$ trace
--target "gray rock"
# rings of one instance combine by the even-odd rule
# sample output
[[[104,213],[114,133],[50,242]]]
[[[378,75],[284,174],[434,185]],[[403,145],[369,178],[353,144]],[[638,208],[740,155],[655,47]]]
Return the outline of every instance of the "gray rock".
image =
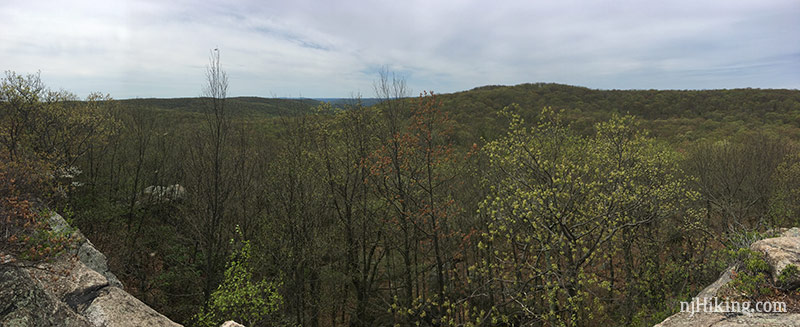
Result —
[[[109,269],[107,265],[107,259],[105,255],[99,251],[87,240],[79,248],[77,254],[80,261],[90,268],[104,276],[108,281],[110,285],[123,288],[122,284],[119,280]]]
[[[50,217],[49,222],[52,229],[57,232],[71,232],[71,238],[77,242],[76,246],[70,253],[76,255],[85,265],[99,273],[108,280],[109,284],[123,289],[123,284],[109,269],[107,263],[107,257],[93,246],[93,244],[77,229],[73,230],[60,214],[53,212]]]
[[[230,320],[225,322],[219,327],[245,327],[245,326],[234,321]]]
[[[755,242],[751,245],[751,250],[764,254],[766,261],[770,265],[772,278],[774,283],[779,284],[778,280],[781,273],[791,264],[800,269],[800,237],[783,236],[779,237],[766,239]],[[800,273],[797,273],[785,280],[784,286],[790,288],[795,288],[800,286]],[[783,233],[784,236],[792,230]]]
[[[180,326],[157,312],[122,289],[122,284],[108,269],[105,255],[101,254],[78,230],[73,230],[59,214],[52,214],[50,221],[50,227],[57,232],[71,233],[72,239],[78,243],[75,248],[47,261],[33,264],[21,264],[8,255],[0,252],[0,326],[66,326],[70,327],[99,326]]]
[[[733,313],[711,313],[701,312],[693,314],[686,312],[681,312],[669,317],[655,326],[659,327],[710,326],[718,327],[733,326],[800,326],[800,314],[792,313],[753,313],[749,314]],[[758,252],[763,253],[770,266],[773,280],[777,283],[777,276],[790,264],[800,265],[800,228],[782,229],[779,237],[763,239],[753,243],[751,249]],[[696,298],[705,299],[717,298],[719,290],[731,281],[731,274],[735,267],[729,267],[719,279],[700,292]],[[800,287],[800,279],[795,278],[789,284]]]
[[[166,186],[162,186],[154,185],[148,186],[143,190],[143,194],[146,200],[150,202],[156,202],[156,203],[182,200],[185,198],[186,192],[185,188],[177,183],[173,185]]]
[[[28,268],[26,269],[32,278],[39,282],[43,289],[47,290],[56,297],[60,299],[64,299],[66,303],[73,307],[70,300],[78,295],[83,294],[105,287],[109,286],[108,280],[96,271],[91,269],[74,257],[65,257],[54,261],[38,265],[36,268]]]
[[[708,286],[699,293],[696,297],[699,298],[712,298],[718,296],[719,290],[729,282],[730,282],[732,278],[732,274],[736,267],[730,267],[723,272],[718,280]]]
[[[717,313],[697,313],[692,316],[688,313],[678,313],[668,318],[653,327],[690,327],[705,326],[709,327],[760,326],[770,326],[774,327],[783,326],[800,326],[800,314],[780,313],[767,314],[765,313],[754,313],[750,315],[743,314],[741,315],[728,315]]]
[[[717,323],[725,319],[725,316],[721,314],[711,314],[699,313],[692,315],[689,313],[681,312],[669,317],[660,323],[655,325],[654,327],[680,327],[687,326],[685,327],[694,326],[713,326]]]
[[[800,237],[800,228],[796,227],[795,227],[782,231],[781,236],[786,237]]]
[[[0,326],[56,326],[79,327],[88,327],[93,325],[87,319],[77,313],[54,295],[43,288],[40,283],[36,282],[25,269],[19,267],[7,265],[0,265]]]
[[[117,326],[121,327],[132,326],[180,326],[157,312],[128,293],[116,287],[108,287],[99,291],[97,296],[83,313],[94,326]]]
[[[50,228],[54,231],[58,233],[66,233],[68,232],[73,233],[75,232],[62,216],[57,213],[52,212],[48,221]],[[81,241],[86,238],[80,235]]]

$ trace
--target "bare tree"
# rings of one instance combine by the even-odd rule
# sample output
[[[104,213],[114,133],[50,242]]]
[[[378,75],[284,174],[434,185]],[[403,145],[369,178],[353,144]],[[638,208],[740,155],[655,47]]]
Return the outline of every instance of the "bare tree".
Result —
[[[375,109],[362,106],[360,99],[354,99],[329,120],[318,120],[320,133],[317,144],[324,169],[320,177],[327,185],[327,197],[337,224],[337,231],[341,229],[343,237],[336,239],[342,243],[342,252],[340,258],[343,275],[347,276],[355,294],[355,309],[349,312],[349,326],[374,326],[380,313],[372,303],[378,294],[378,287],[382,277],[379,273],[381,263],[386,254],[381,243],[385,233],[386,218],[384,206],[379,205],[372,186],[364,181],[370,177],[370,167],[366,163],[370,158],[371,153],[379,144],[380,138],[376,137],[378,121]],[[348,292],[348,288],[344,288],[344,292]]]
[[[226,106],[228,78],[220,63],[220,51],[214,48],[211,53],[206,72],[206,80],[203,89],[203,96],[206,101],[204,108],[204,128],[199,129],[195,135],[194,146],[190,147],[187,163],[187,184],[190,190],[189,208],[191,221],[199,240],[204,256],[203,269],[205,276],[204,294],[207,300],[218,279],[218,274],[225,259],[226,223],[226,206],[230,200],[233,189],[230,176],[232,171],[226,161],[230,152],[227,143],[229,134],[230,118]]]
[[[379,72],[379,78],[373,85],[376,97],[382,101],[381,107],[386,118],[390,135],[398,135],[401,129],[400,123],[403,112],[407,112],[407,108],[406,103],[401,100],[409,97],[411,92],[406,83],[405,79],[388,70],[385,66]]]
[[[759,134],[740,141],[721,141],[713,143],[705,142],[695,146],[692,150],[686,163],[687,171],[696,177],[695,185],[705,203],[709,224],[718,223],[719,232],[735,236],[743,231],[772,227],[768,223],[769,200],[775,190],[773,175],[778,167],[792,150],[788,143],[776,138]]]
[[[401,289],[400,299],[403,305],[410,308],[414,295],[414,282],[416,274],[416,257],[414,253],[417,248],[416,230],[410,220],[411,212],[409,197],[410,188],[402,166],[402,133],[404,129],[402,115],[408,112],[408,106],[404,100],[409,94],[405,79],[389,72],[386,66],[379,71],[379,79],[374,84],[376,96],[382,101],[378,107],[381,111],[385,123],[387,144],[386,153],[382,153],[390,164],[389,174],[375,180],[379,193],[393,204],[394,215],[397,219],[400,233],[398,242],[401,246],[397,247],[402,261],[402,286],[391,285],[392,293],[396,289]],[[393,269],[391,260],[387,260],[387,271],[392,274]],[[387,240],[387,244],[396,244],[394,240]],[[392,234],[386,237],[391,238]]]

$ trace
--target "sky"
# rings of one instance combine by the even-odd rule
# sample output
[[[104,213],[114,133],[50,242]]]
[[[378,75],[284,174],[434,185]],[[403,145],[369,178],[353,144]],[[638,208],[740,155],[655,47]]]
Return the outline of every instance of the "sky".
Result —
[[[23,74],[40,72],[42,80],[51,88],[68,90],[82,97],[92,92],[109,93],[113,98],[182,97],[200,96],[211,49],[219,48],[222,67],[229,76],[229,96],[297,97],[318,98],[374,96],[373,85],[382,66],[404,78],[414,94],[428,89],[440,93],[458,92],[485,85],[513,85],[523,83],[554,82],[600,89],[670,89],[779,88],[800,89],[800,0],[653,1],[615,0],[502,1],[476,0],[442,1],[427,0],[319,1],[295,0],[229,0],[149,1],[115,0],[92,1],[0,0],[0,69]]]

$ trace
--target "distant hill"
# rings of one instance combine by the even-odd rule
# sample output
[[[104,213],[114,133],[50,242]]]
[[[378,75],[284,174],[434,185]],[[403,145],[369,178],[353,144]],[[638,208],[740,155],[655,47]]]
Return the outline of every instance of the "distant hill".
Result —
[[[595,122],[606,120],[614,113],[631,114],[643,119],[645,127],[658,136],[664,136],[676,140],[689,140],[707,137],[724,137],[742,132],[753,131],[772,133],[800,139],[800,90],[770,89],[690,90],[598,90],[581,87],[549,83],[536,83],[511,86],[484,86],[461,92],[440,95],[443,106],[459,124],[471,134],[488,138],[492,138],[504,130],[505,122],[496,115],[497,111],[513,103],[520,105],[523,116],[533,120],[544,106],[565,110],[567,116],[575,126],[589,130]]]
[[[252,97],[234,97],[227,99],[227,106],[236,114],[247,114],[261,116],[269,116],[292,115],[309,113],[315,107],[322,103],[312,99],[283,99]],[[133,99],[119,100],[120,103],[126,106],[137,107],[147,107],[153,109],[173,110],[187,112],[202,112],[203,107],[207,105],[203,98],[147,98],[143,99]]]
[[[506,123],[496,112],[512,104],[519,104],[522,116],[532,121],[545,106],[565,111],[565,115],[574,126],[589,132],[594,123],[606,120],[614,113],[635,115],[643,120],[643,126],[659,137],[665,137],[673,141],[692,140],[703,138],[723,138],[749,132],[770,133],[800,140],[800,90],[772,89],[686,90],[599,90],[582,87],[551,83],[531,83],[512,86],[489,85],[451,94],[439,94],[443,109],[457,122],[457,140],[470,143],[479,138],[492,139],[504,132]],[[273,117],[308,114],[317,106],[326,102],[338,107],[354,103],[354,99],[342,98],[293,99],[286,98],[235,97],[228,99],[228,106],[234,114],[243,114],[269,120]],[[199,113],[206,104],[202,98],[173,98],[169,99],[137,99],[119,100],[124,106],[143,107],[159,111],[162,115],[171,116],[168,112],[177,111],[189,116]],[[379,103],[381,99],[367,98],[361,100],[363,105],[370,106]]]
[[[382,101],[382,99],[372,98],[353,99],[349,98],[318,98],[314,99],[304,98],[273,98],[251,97],[233,97],[228,99],[228,107],[237,114],[247,114],[261,116],[272,116],[293,115],[309,113],[313,108],[323,103],[329,103],[335,107],[342,107],[354,104],[359,100],[363,106],[372,106]],[[200,96],[195,98],[147,98],[118,100],[121,104],[133,107],[147,107],[151,109],[174,110],[185,112],[201,112],[206,104]]]
[[[363,98],[359,99],[345,98],[317,98],[313,99],[324,102],[329,103],[334,106],[339,106],[350,105],[354,104],[359,101],[360,101],[362,105],[366,106],[370,106],[374,105],[383,101],[383,99],[373,98]]]

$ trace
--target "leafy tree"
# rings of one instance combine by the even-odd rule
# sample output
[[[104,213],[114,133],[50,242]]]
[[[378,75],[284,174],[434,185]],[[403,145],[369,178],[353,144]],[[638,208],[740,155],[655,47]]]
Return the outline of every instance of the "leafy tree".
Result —
[[[195,317],[199,326],[218,326],[226,320],[234,320],[249,326],[264,326],[276,321],[275,315],[283,303],[283,298],[277,291],[281,283],[264,279],[259,281],[254,280],[251,264],[251,248],[250,241],[242,239],[238,244],[238,249],[232,252],[228,260],[223,282],[212,293],[206,308],[202,309]],[[242,234],[237,225],[237,236],[242,238]],[[237,246],[232,238],[230,242],[232,247]]]
[[[61,201],[73,188],[81,184],[76,182],[76,178],[81,172],[74,164],[91,146],[104,143],[111,133],[109,128],[116,123],[110,114],[113,103],[109,97],[93,94],[84,101],[78,101],[77,97],[65,91],[51,91],[42,83],[39,74],[21,75],[8,71],[0,81],[0,223],[5,228],[0,238],[0,250],[16,254],[25,251],[28,258],[40,258],[56,252],[63,240],[53,235],[47,235],[47,214],[41,214],[45,206]]]
[[[542,321],[552,325],[585,325],[602,317],[605,307],[596,292],[611,292],[611,282],[599,267],[618,253],[628,251],[632,243],[620,242],[620,236],[626,233],[678,214],[697,195],[686,189],[686,181],[682,180],[675,155],[638,130],[631,116],[615,116],[611,120],[596,125],[596,134],[592,137],[579,136],[570,130],[558,113],[546,108],[541,114],[542,120],[532,128],[526,127],[522,118],[512,111],[506,111],[511,121],[507,136],[489,143],[485,148],[492,166],[499,177],[489,183],[490,195],[482,202],[481,210],[493,218],[485,240],[495,247],[494,280],[509,304],[496,319],[519,324]]]
[[[108,135],[108,129],[113,124],[110,107],[113,104],[109,96],[93,93],[82,102],[75,95],[65,91],[51,91],[41,81],[39,74],[23,76],[7,71],[0,87],[0,99],[3,109],[0,113],[3,119],[0,140],[11,160],[22,159],[29,159],[33,156],[51,161],[59,168],[72,166],[77,158],[83,155],[92,144],[103,142]]]
[[[454,219],[461,213],[460,204],[454,200],[455,189],[451,187],[458,176],[457,156],[450,140],[453,126],[447,114],[440,110],[441,104],[434,93],[423,92],[411,108],[408,125],[402,133],[394,133],[386,140],[386,144],[375,150],[370,160],[371,180],[390,210],[389,222],[390,238],[387,242],[394,247],[402,262],[400,271],[407,284],[403,284],[403,294],[394,300],[392,311],[400,321],[411,323],[443,324],[452,311],[451,306],[454,287],[460,281],[450,278],[457,259],[463,259],[463,254],[459,250],[465,235]],[[391,116],[388,121],[391,126]]]

